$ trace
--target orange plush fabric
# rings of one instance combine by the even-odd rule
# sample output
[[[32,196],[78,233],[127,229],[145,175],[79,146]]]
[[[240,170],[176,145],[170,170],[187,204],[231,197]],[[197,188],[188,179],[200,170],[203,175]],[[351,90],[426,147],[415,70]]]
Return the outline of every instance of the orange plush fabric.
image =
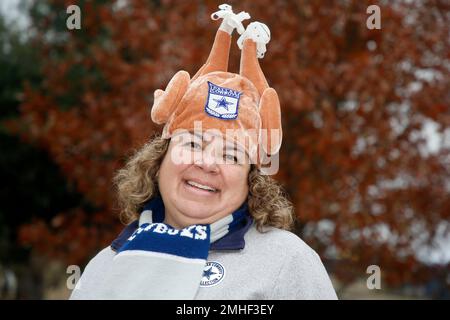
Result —
[[[159,89],[154,92],[154,102],[151,113],[152,120],[158,124],[165,124],[163,131],[163,138],[170,138],[177,129],[194,130],[196,121],[200,121],[202,130],[217,129],[224,135],[236,134],[247,139],[244,147],[252,159],[256,159],[258,166],[262,151],[271,156],[279,151],[282,140],[282,134],[280,105],[277,93],[274,89],[270,88],[259,64],[256,54],[256,43],[250,39],[244,40],[241,56],[240,73],[236,74],[227,72],[231,37],[229,33],[219,29],[216,34],[215,40],[208,59],[192,79],[186,71],[180,71],[175,74],[164,91]]]

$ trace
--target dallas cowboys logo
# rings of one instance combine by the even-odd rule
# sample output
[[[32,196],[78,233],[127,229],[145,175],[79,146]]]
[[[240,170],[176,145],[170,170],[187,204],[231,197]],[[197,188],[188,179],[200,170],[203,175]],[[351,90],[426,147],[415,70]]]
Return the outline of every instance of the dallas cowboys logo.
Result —
[[[224,278],[225,274],[225,270],[223,266],[218,262],[212,261],[208,261],[210,262],[207,262],[204,268],[202,278],[200,284],[201,287],[208,287],[213,286],[219,283]]]
[[[210,267],[206,270],[204,270],[203,274],[203,278],[204,276],[207,280],[211,280],[210,279],[212,275],[216,275],[217,273],[212,270],[212,267]]]
[[[237,118],[239,101],[241,93],[235,90],[218,86],[208,81],[209,88],[207,101],[205,107],[205,112],[209,115],[221,119],[233,119]]]
[[[214,99],[218,104],[217,103],[216,109],[220,107],[222,107],[226,109],[228,112],[228,105],[231,104],[232,104],[232,102],[228,102],[223,96],[222,99],[218,100],[220,99]]]

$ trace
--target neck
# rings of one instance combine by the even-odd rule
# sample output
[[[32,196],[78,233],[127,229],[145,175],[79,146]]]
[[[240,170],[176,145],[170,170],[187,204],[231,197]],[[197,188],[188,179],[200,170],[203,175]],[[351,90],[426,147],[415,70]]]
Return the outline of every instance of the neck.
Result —
[[[223,214],[219,213],[204,219],[198,219],[187,217],[180,212],[173,212],[170,207],[166,207],[161,197],[157,196],[154,198],[145,205],[144,210],[151,210],[152,214],[150,219],[154,222],[162,222],[171,226],[176,229],[182,229],[188,226],[196,224],[203,224],[205,225],[210,224],[212,225],[221,220],[239,211],[238,215],[248,213],[247,205],[245,201],[240,207],[235,209],[234,211],[227,214]],[[220,225],[220,222],[217,224]]]
[[[211,224],[215,222],[232,213],[226,214],[218,214],[202,219],[198,219],[186,217],[182,212],[172,213],[166,206],[165,211],[164,221],[163,222],[177,229],[182,229],[188,226],[196,224],[205,224],[203,225]]]

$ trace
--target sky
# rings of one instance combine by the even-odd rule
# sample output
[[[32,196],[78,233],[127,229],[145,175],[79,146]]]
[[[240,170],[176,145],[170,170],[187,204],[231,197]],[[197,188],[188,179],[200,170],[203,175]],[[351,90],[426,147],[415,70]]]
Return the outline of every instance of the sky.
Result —
[[[0,0],[0,13],[5,17],[7,22],[12,22],[17,23],[18,27],[24,28],[29,25],[30,22],[28,17],[25,12],[19,8],[19,4],[22,3],[26,4],[31,2],[31,0]]]

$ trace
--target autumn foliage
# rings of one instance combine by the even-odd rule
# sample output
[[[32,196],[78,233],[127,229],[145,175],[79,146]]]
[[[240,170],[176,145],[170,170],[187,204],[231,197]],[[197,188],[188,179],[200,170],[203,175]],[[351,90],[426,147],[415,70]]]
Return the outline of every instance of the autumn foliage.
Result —
[[[235,11],[245,10],[251,14],[253,21],[262,21],[271,28],[272,39],[261,65],[271,86],[277,90],[281,101],[284,133],[279,172],[276,177],[284,185],[294,204],[299,221],[296,232],[327,260],[340,261],[332,271],[344,280],[363,275],[368,265],[378,264],[391,285],[425,280],[428,275],[426,266],[417,256],[417,247],[432,245],[436,236],[448,233],[450,213],[450,144],[444,144],[445,134],[450,135],[449,18],[449,3],[444,1],[398,1],[381,3],[381,30],[368,30],[366,9],[373,1],[262,1],[229,1]],[[25,140],[46,150],[85,199],[70,211],[58,213],[48,224],[41,220],[37,211],[35,221],[22,227],[20,237],[22,243],[48,255],[64,259],[70,263],[84,263],[116,236],[120,229],[111,178],[127,157],[160,129],[150,121],[150,111],[154,89],[165,87],[170,78],[181,68],[193,75],[207,58],[218,24],[209,17],[221,2],[179,1],[79,1],[82,13],[82,29],[69,31],[65,28],[66,6],[75,2],[48,0],[44,4],[51,9],[34,19],[32,28],[37,30],[34,40],[46,62],[42,72],[46,79],[40,88],[27,87],[19,121],[8,123],[9,128]],[[434,123],[441,143],[438,149],[426,152],[427,141],[422,133],[427,123]],[[237,72],[240,52],[235,42],[231,48],[230,71]]]

